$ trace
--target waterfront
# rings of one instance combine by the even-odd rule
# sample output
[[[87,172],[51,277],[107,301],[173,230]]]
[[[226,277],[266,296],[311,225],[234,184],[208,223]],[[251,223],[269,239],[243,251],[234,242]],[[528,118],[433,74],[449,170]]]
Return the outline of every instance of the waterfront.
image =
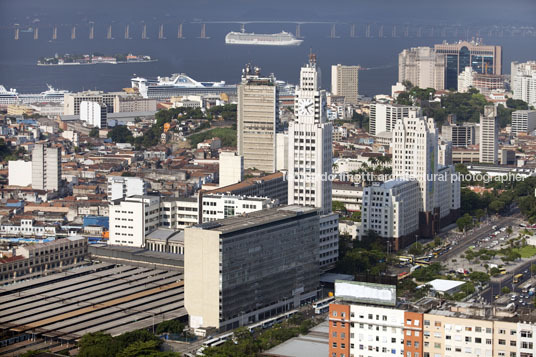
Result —
[[[182,71],[198,81],[225,81],[229,83],[238,82],[244,64],[250,62],[260,66],[264,73],[274,72],[278,79],[298,83],[297,69],[304,63],[310,50],[316,52],[323,75],[323,87],[330,89],[330,65],[339,63],[346,64],[357,64],[369,69],[360,72],[360,93],[367,95],[390,92],[390,86],[396,82],[398,54],[402,49],[414,46],[427,46],[442,42],[442,38],[351,38],[341,30],[340,38],[329,39],[329,25],[312,25],[302,26],[303,45],[296,47],[231,46],[225,44],[224,38],[228,31],[237,30],[238,25],[226,24],[213,24],[207,27],[208,39],[199,39],[198,26],[190,24],[185,27],[185,39],[178,39],[169,33],[166,40],[156,40],[156,34],[150,34],[150,40],[135,39],[127,40],[121,39],[105,40],[102,27],[93,41],[81,36],[76,40],[69,40],[69,28],[60,29],[57,41],[50,41],[43,30],[40,40],[33,40],[30,33],[23,33],[18,41],[13,40],[13,31],[5,29],[0,32],[0,43],[11,50],[0,53],[0,83],[7,88],[16,88],[20,93],[39,92],[45,89],[47,83],[57,88],[75,91],[86,89],[97,89],[107,91],[115,91],[130,86],[130,79],[134,74],[147,77],[165,76]],[[118,53],[142,53],[158,59],[158,62],[142,63],[133,63],[127,66],[36,66],[35,58],[41,56],[52,56],[56,53],[85,53],[89,52]],[[536,57],[536,37],[511,38],[483,39],[486,44],[503,45],[503,69],[508,74],[511,60],[525,61]],[[295,31],[295,25],[254,24],[248,27],[250,31],[261,32]],[[153,24],[150,28],[157,31],[157,25]],[[456,40],[450,37],[449,42]]]

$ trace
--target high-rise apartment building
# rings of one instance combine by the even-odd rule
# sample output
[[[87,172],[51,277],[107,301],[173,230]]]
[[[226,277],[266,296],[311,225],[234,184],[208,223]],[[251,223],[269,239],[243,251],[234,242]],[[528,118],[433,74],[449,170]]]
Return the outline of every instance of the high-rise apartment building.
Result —
[[[536,107],[536,61],[529,61],[524,63],[512,62],[511,65],[511,87],[513,94],[513,99],[517,99],[525,101],[531,106]]]
[[[88,124],[88,125],[99,128],[107,128],[107,108],[106,104],[97,102],[85,101],[80,102],[80,119]]]
[[[319,231],[319,215],[315,208],[288,206],[249,213],[245,216],[229,218],[192,227],[186,228],[184,237],[185,245],[184,269],[185,275],[185,307],[188,312],[191,327],[214,327],[224,331],[246,325],[295,308],[316,298],[320,272],[318,263]]]
[[[274,76],[262,77],[259,68],[247,65],[243,72],[241,83],[237,87],[238,98],[237,129],[237,138],[238,154],[244,156],[244,169],[254,168],[269,173],[276,172],[276,132],[279,119],[278,96],[278,87]]]
[[[511,132],[512,134],[525,133],[530,133],[536,129],[536,110],[518,110],[513,112],[512,113],[512,121]]]
[[[379,103],[371,103],[370,108],[370,112],[369,131],[371,135],[377,135],[384,132],[392,132],[397,120],[409,116],[409,111],[413,109],[418,111],[417,115],[420,115],[421,111],[419,107],[408,106],[404,105],[378,102]]]
[[[338,215],[332,213],[332,134],[333,128],[331,123],[327,122],[326,109],[326,93],[321,89],[321,74],[316,62],[316,55],[310,54],[309,63],[301,68],[300,77],[300,87],[296,90],[295,109],[296,120],[289,122],[288,137],[288,203],[319,208],[321,216],[320,221],[320,235],[320,263],[323,268],[328,268],[336,262],[338,255]]]
[[[497,165],[498,163],[498,124],[496,114],[496,109],[494,105],[489,105],[484,107],[484,114],[480,116],[480,122],[479,159],[480,163],[487,163]]]
[[[49,147],[43,144],[36,144],[32,151],[32,188],[35,190],[58,191],[60,186],[61,176],[61,152],[59,147]]]
[[[502,74],[502,46],[488,46],[484,45],[479,42],[473,42],[461,41],[453,44],[449,44],[445,42],[434,46],[435,53],[445,55],[445,89],[458,89],[458,76],[467,67],[471,67],[476,73],[483,74],[491,74],[498,75]]]
[[[358,86],[359,72],[360,66],[353,66],[337,64],[338,65],[332,65],[331,70],[331,91],[333,95],[339,96],[343,96],[345,103],[357,105],[359,91]]]
[[[405,81],[409,81],[415,86],[422,88],[433,88],[437,90],[441,90],[445,89],[445,73],[446,65],[445,56],[437,53],[433,48],[427,47],[418,47],[404,50],[399,54],[399,67],[398,82],[402,83]]]

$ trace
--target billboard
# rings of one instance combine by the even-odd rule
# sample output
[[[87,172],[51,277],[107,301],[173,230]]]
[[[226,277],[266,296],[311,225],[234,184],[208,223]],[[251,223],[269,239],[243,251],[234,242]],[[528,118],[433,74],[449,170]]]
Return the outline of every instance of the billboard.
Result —
[[[363,282],[359,282],[336,280],[335,283],[335,297],[342,300],[355,302],[391,306],[396,306],[396,285],[389,285]]]

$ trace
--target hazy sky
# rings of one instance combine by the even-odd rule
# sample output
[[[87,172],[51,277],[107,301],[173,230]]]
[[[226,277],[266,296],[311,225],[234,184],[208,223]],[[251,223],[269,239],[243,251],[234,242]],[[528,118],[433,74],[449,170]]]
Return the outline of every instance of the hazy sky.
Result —
[[[5,24],[28,21],[37,17],[44,21],[54,21],[58,23],[68,23],[92,20],[97,21],[102,20],[129,21],[147,19],[191,20],[195,18],[210,20],[258,20],[262,19],[301,20],[318,20],[352,22],[421,23],[426,24],[443,23],[482,24],[486,25],[501,24],[518,24],[524,26],[536,26],[536,0],[330,0],[164,0],[0,0],[0,20]]]

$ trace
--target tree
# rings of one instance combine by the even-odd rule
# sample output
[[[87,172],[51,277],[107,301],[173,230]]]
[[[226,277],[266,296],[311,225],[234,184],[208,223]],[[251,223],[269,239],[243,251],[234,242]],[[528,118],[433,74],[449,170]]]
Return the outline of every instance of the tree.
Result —
[[[90,137],[94,138],[98,138],[99,136],[99,128],[95,127],[93,127],[90,132],[89,135]]]
[[[111,138],[114,143],[127,143],[132,142],[133,138],[133,136],[129,129],[126,126],[122,125],[116,125],[108,134],[108,138]]]
[[[502,294],[506,294],[510,293],[511,290],[507,287],[506,286],[501,288],[501,292]]]
[[[112,336],[108,334],[101,332],[96,332],[83,335],[79,343],[80,348],[79,357],[105,357],[114,356],[118,353],[119,349]]]
[[[344,203],[343,203],[339,201],[332,201],[332,210],[335,211],[341,212],[346,211],[346,207],[345,207]]]
[[[468,229],[472,228],[473,224],[473,220],[471,216],[467,213],[465,215],[459,218],[458,219],[456,222],[457,228],[458,226],[459,231],[465,231]]]
[[[156,330],[156,334],[159,335],[164,333],[181,334],[182,334],[185,327],[185,325],[180,322],[176,320],[169,320],[161,322],[157,327]]]
[[[417,242],[412,245],[411,246],[408,250],[409,253],[415,255],[419,255],[423,254],[423,249],[424,249],[422,244],[418,242]]]

